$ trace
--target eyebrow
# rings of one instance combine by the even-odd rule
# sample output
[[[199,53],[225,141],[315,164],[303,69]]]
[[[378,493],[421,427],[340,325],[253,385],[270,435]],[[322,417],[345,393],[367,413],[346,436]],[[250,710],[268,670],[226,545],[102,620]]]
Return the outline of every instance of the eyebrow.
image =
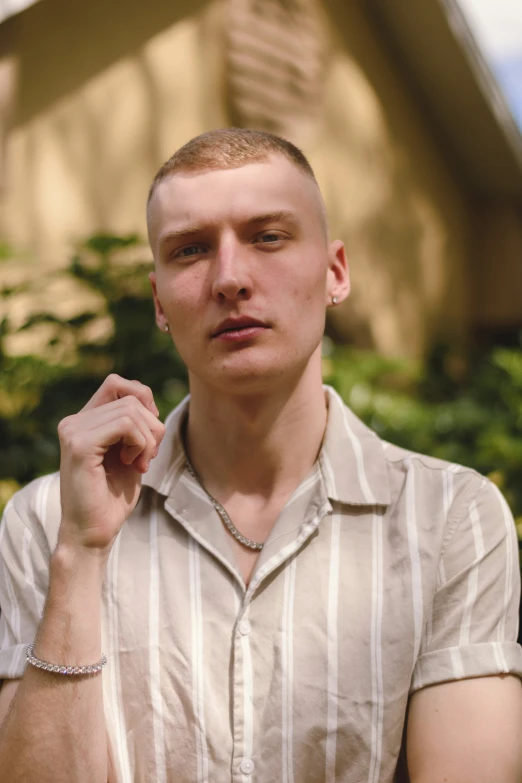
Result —
[[[170,231],[161,237],[160,242],[160,246],[162,246],[166,243],[175,239],[189,237],[197,234],[201,232],[204,228],[195,226],[193,227],[189,226],[182,229]]]
[[[296,225],[300,225],[300,220],[295,212],[288,210],[280,210],[259,215],[252,217],[247,221],[247,225],[255,225],[270,222],[287,221]]]
[[[281,210],[253,216],[246,221],[246,225],[260,225],[269,222],[273,222],[286,221],[298,226],[300,225],[300,220],[295,212],[288,210]],[[180,229],[167,232],[160,240],[161,246],[170,241],[197,235],[208,228],[208,226],[200,225],[189,226]]]

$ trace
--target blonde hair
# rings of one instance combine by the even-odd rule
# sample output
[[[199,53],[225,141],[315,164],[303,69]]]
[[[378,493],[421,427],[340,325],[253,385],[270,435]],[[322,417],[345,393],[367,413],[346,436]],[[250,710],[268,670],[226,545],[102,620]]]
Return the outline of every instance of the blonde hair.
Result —
[[[269,132],[236,128],[221,128],[204,133],[192,139],[174,153],[160,168],[156,174],[150,187],[147,201],[148,205],[159,183],[168,177],[179,172],[196,172],[200,171],[239,168],[249,163],[262,162],[267,160],[271,154],[282,154],[317,184],[312,167],[301,150],[289,141]]]

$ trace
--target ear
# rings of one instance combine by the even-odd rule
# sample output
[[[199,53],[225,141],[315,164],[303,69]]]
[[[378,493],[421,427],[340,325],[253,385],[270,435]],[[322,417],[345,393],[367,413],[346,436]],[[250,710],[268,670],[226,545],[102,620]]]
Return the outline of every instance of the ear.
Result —
[[[159,328],[163,331],[167,324],[167,320],[160,302],[157,291],[157,287],[156,272],[152,271],[154,272],[149,273],[148,277],[151,284],[152,294],[155,308],[156,322]]]
[[[348,296],[350,292],[350,279],[344,244],[339,240],[335,240],[330,243],[328,249],[328,254],[329,266],[327,276],[327,286],[326,290],[327,298],[327,306],[332,304],[332,300],[335,296],[337,304],[345,300]]]

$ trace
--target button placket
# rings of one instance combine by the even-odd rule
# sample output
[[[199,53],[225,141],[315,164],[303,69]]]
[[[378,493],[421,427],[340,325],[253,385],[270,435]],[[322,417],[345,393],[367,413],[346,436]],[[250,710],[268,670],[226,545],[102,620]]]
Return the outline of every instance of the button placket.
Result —
[[[251,730],[245,731],[247,726],[251,726],[252,720],[252,715],[246,715],[247,704],[251,701],[252,683],[250,679],[253,675],[250,664],[245,663],[246,657],[250,658],[250,641],[249,636],[253,630],[249,618],[250,605],[248,601],[239,606],[238,617],[234,637],[234,670],[232,686],[233,722],[233,783],[245,783],[245,776],[249,776],[253,773],[255,765],[251,757],[253,752]]]

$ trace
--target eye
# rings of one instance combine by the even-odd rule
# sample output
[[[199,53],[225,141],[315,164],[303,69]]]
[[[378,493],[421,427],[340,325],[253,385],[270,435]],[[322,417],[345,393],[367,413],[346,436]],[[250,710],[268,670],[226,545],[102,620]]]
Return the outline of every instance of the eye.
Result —
[[[266,232],[257,236],[253,241],[254,244],[272,245],[276,245],[281,243],[286,237],[274,232]]]
[[[175,258],[191,258],[192,256],[200,254],[202,252],[206,252],[202,245],[193,244],[182,248],[175,252],[174,255]]]

